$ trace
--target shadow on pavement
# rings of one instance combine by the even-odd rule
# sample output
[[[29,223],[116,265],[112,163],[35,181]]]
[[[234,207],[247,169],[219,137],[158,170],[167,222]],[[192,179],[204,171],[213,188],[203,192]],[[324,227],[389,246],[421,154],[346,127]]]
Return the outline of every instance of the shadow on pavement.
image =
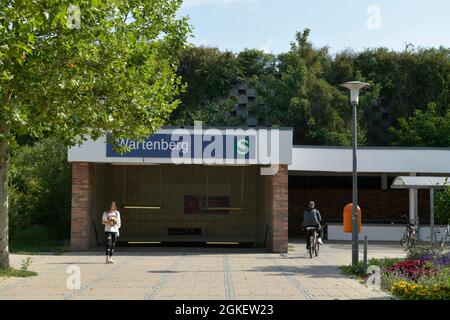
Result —
[[[269,275],[277,276],[302,275],[308,276],[311,278],[327,278],[344,279],[348,279],[348,277],[341,274],[338,266],[324,266],[320,265],[308,266],[303,266],[299,267],[295,266],[283,266],[281,265],[277,266],[266,266],[256,267],[245,271],[252,272],[259,272],[270,273]]]

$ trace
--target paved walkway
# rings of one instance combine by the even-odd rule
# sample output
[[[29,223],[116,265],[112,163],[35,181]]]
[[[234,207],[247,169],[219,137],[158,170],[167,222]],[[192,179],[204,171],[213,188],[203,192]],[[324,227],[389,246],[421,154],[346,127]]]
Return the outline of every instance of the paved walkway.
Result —
[[[79,253],[70,253],[62,255],[44,255],[32,256],[33,262],[30,269],[39,273],[38,277],[24,278],[0,278],[0,299],[146,299],[150,300],[163,299],[256,299],[305,300],[328,299],[390,299],[387,295],[340,274],[339,266],[351,263],[351,249],[349,244],[328,244],[322,247],[321,254],[318,258],[310,259],[306,255],[303,244],[295,241],[290,244],[290,254],[282,255],[247,249],[170,248],[153,248],[142,250],[118,248],[115,258],[116,263],[107,265],[101,252]],[[398,245],[371,245],[369,249],[369,257],[396,257],[405,255]],[[80,289],[68,289],[67,280],[77,269],[74,265],[80,267]],[[12,265],[18,269],[25,256],[11,255]]]

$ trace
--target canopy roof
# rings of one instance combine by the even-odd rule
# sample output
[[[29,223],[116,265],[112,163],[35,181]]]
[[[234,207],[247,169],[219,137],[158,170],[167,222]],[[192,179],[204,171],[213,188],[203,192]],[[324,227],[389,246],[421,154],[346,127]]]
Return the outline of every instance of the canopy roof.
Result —
[[[407,176],[413,173],[417,173],[423,176],[429,175],[434,176],[450,176],[450,148],[415,148],[393,147],[360,147],[358,150],[358,173],[372,173],[376,174],[387,173],[392,173],[396,176]],[[294,146],[292,152],[292,164],[289,165],[289,173],[292,174],[296,172],[319,172],[352,173],[352,149],[345,147],[315,146]]]
[[[391,188],[396,189],[436,189],[450,187],[450,177],[436,177],[414,176],[399,176],[392,182]]]

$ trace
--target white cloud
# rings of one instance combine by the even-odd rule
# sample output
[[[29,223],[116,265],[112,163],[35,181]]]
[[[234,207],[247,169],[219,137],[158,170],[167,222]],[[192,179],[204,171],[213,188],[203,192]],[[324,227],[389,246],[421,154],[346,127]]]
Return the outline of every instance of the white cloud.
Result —
[[[254,3],[260,1],[258,0],[184,0],[183,5],[183,6],[188,7],[196,6],[213,3],[222,3],[226,4],[233,3]]]

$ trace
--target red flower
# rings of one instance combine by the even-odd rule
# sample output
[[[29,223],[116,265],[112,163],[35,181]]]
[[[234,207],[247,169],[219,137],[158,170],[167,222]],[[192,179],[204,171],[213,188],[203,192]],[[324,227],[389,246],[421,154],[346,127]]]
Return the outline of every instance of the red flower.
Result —
[[[435,275],[437,271],[434,267],[429,264],[424,260],[420,259],[418,260],[412,260],[399,262],[388,268],[384,271],[400,274],[403,275],[410,280],[414,280],[413,281],[422,276],[426,276]]]

